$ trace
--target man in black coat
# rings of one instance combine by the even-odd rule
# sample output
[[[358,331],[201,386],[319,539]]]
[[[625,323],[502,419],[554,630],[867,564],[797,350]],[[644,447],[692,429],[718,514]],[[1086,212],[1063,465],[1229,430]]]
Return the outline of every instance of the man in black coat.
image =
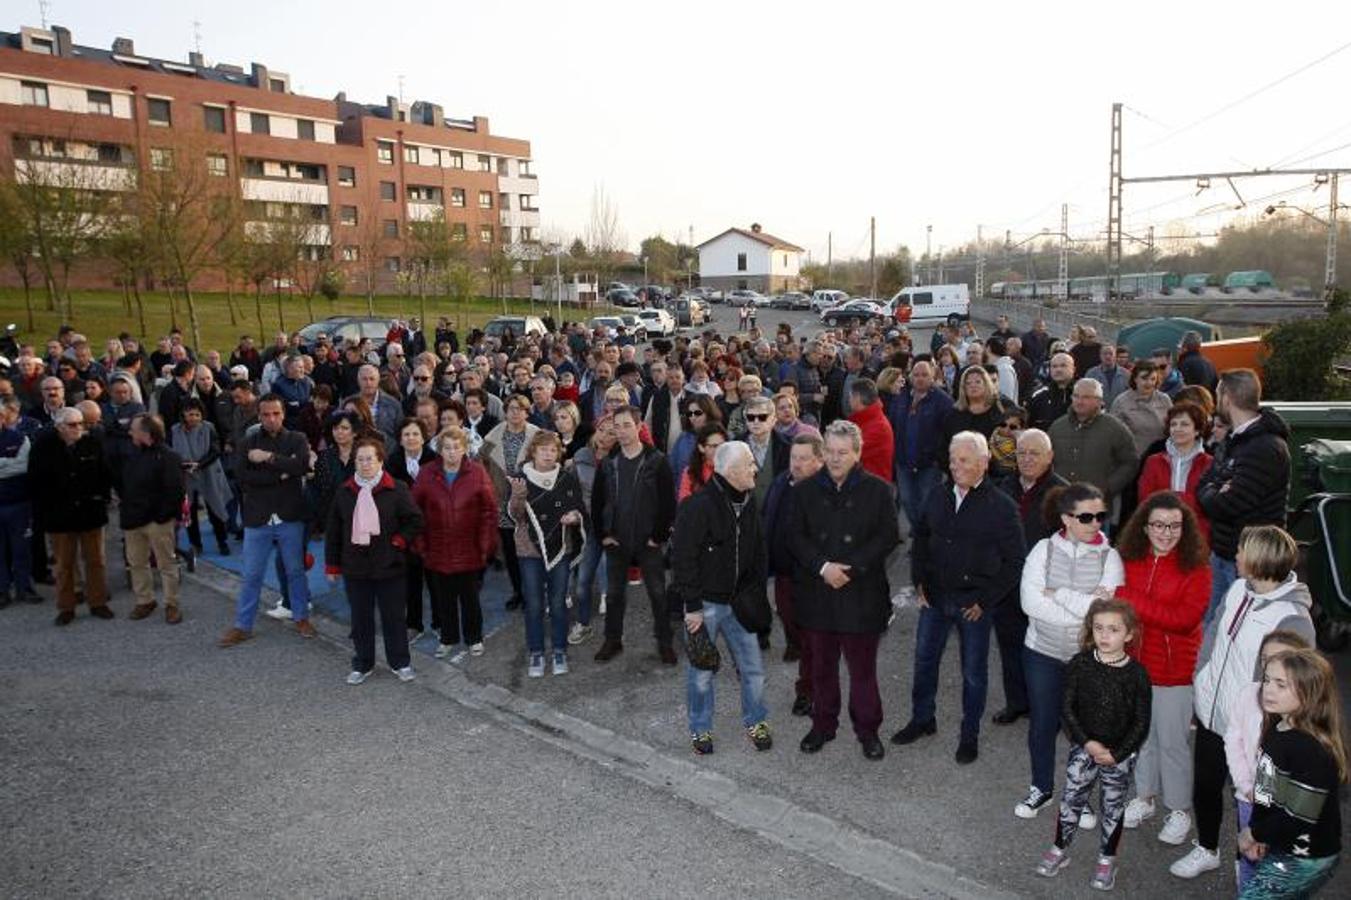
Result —
[[[754,628],[772,620],[766,593],[767,553],[754,496],[756,466],[750,450],[742,441],[720,445],[714,458],[714,474],[708,484],[681,504],[672,535],[672,566],[677,594],[683,599],[685,628],[692,634],[702,626],[711,642],[721,633],[734,658],[741,689],[742,724],[756,749],[762,751],[772,748],[764,695],[764,665]],[[688,724],[694,751],[702,755],[713,751],[714,673],[687,665]],[[762,618],[760,622],[742,620],[749,615]]]
[[[1261,409],[1261,381],[1252,369],[1232,369],[1220,376],[1217,388],[1217,415],[1230,425],[1223,449],[1216,463],[1202,476],[1197,488],[1197,500],[1211,524],[1212,593],[1204,622],[1206,629],[1223,604],[1225,594],[1237,577],[1236,562],[1237,542],[1244,526],[1270,524],[1285,526],[1290,473],[1289,428],[1277,413]]]
[[[1201,385],[1214,394],[1218,384],[1218,376],[1214,365],[1201,352],[1202,341],[1199,332],[1189,331],[1182,336],[1176,368],[1186,385]]]
[[[952,488],[931,492],[913,537],[912,572],[921,609],[917,632],[910,722],[892,737],[893,744],[904,745],[936,732],[935,701],[942,653],[950,630],[957,627],[961,649],[963,689],[963,716],[956,760],[963,765],[977,759],[980,721],[986,703],[991,610],[1018,586],[1026,549],[1017,505],[987,478],[990,453],[985,435],[970,431],[954,434],[948,449]]]
[[[169,428],[180,422],[182,406],[185,400],[193,394],[196,366],[187,360],[182,360],[174,366],[171,379],[161,390],[157,400],[157,412]]]
[[[890,486],[861,467],[862,433],[856,424],[840,419],[825,429],[825,469],[793,487],[787,530],[788,547],[794,563],[793,603],[811,664],[812,728],[799,745],[803,752],[814,753],[835,736],[840,708],[839,659],[843,654],[850,678],[849,714],[865,757],[875,761],[885,754],[877,733],[884,716],[876,673],[876,660],[881,633],[886,629],[891,609],[885,561],[899,541],[898,521]]]
[[[159,416],[140,414],[133,418],[129,429],[132,447],[116,474],[119,497],[120,523],[124,533],[129,571],[136,600],[130,619],[143,619],[156,609],[150,558],[153,552],[163,585],[167,624],[178,624],[182,619],[179,604],[180,573],[175,556],[175,528],[181,511],[186,488],[181,456],[165,445],[165,428]]]
[[[108,597],[104,536],[111,483],[101,443],[85,431],[84,415],[77,408],[63,407],[53,415],[53,428],[40,433],[33,443],[28,465],[35,521],[51,537],[56,559],[57,626],[71,623],[77,603],[75,580],[77,561],[82,560],[85,599],[93,616],[110,620],[114,615],[107,605]]]
[[[1019,434],[1017,442],[1017,471],[999,479],[998,487],[1017,504],[1026,544],[1029,548],[1055,531],[1054,518],[1049,525],[1044,508],[1048,492],[1053,488],[1067,486],[1068,482],[1054,472],[1052,444],[1048,435],[1039,429],[1027,429]],[[1029,707],[1022,663],[1022,654],[1028,621],[1016,587],[993,611],[993,626],[1000,654],[1005,706],[991,718],[995,725],[1011,724],[1028,713]]]

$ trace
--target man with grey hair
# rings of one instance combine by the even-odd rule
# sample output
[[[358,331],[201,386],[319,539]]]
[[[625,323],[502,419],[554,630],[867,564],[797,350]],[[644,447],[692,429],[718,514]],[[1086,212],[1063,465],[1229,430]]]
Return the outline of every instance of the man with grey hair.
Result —
[[[1047,382],[1032,392],[1027,405],[1030,427],[1046,429],[1069,410],[1074,381],[1075,365],[1072,355],[1064,352],[1056,352],[1049,359]]]
[[[1054,466],[1056,473],[1070,483],[1084,481],[1093,484],[1103,492],[1109,505],[1136,476],[1138,465],[1136,443],[1129,429],[1117,419],[1103,412],[1103,389],[1100,383],[1090,378],[1082,378],[1074,384],[1070,411],[1046,429],[1054,448]]]
[[[916,636],[911,721],[891,738],[893,744],[904,745],[936,732],[936,695],[940,664],[949,632],[957,628],[961,650],[963,716],[955,759],[960,765],[974,762],[978,755],[978,736],[987,696],[989,644],[993,609],[1018,587],[1026,548],[1017,506],[987,478],[991,454],[984,434],[963,430],[952,437],[948,452],[952,489],[931,491],[913,535],[912,570],[920,611]]]
[[[849,715],[865,758],[879,761],[885,752],[878,735],[883,713],[875,663],[881,635],[892,611],[885,562],[899,540],[897,517],[890,486],[861,467],[862,435],[856,424],[840,419],[825,428],[825,468],[792,487],[793,501],[786,525],[787,548],[794,567],[793,600],[810,667],[812,728],[799,744],[802,753],[815,753],[835,737],[840,709],[839,659],[843,654],[850,678]]]
[[[707,484],[680,505],[673,532],[671,557],[675,589],[684,602],[684,620],[687,631],[695,634],[702,626],[711,642],[721,633],[734,658],[741,688],[742,724],[755,749],[762,752],[772,747],[764,695],[764,666],[755,633],[772,621],[766,593],[767,553],[758,509],[753,494],[757,469],[751,449],[741,441],[729,441],[718,447],[714,459],[714,475]],[[703,755],[713,752],[714,673],[686,664],[689,731],[694,752]]]
[[[1104,403],[1109,409],[1116,398],[1130,389],[1129,379],[1130,373],[1116,363],[1116,346],[1110,343],[1102,344],[1100,352],[1100,362],[1088,370],[1085,376],[1101,383],[1104,389]]]
[[[381,390],[379,369],[375,365],[365,364],[360,367],[357,374],[358,391],[356,395],[364,400],[369,406],[373,423],[385,438],[388,445],[396,441],[398,425],[402,418],[402,408],[399,400]]]
[[[745,444],[751,452],[757,468],[757,473],[753,487],[757,503],[763,505],[764,498],[774,477],[786,468],[789,451],[789,441],[775,434],[773,427],[775,414],[773,402],[761,394],[744,399],[743,408],[746,426]]]

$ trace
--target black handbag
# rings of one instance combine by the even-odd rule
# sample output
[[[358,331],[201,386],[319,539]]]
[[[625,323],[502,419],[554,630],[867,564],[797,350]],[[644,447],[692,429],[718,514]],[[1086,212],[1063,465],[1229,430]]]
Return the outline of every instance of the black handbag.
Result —
[[[690,665],[694,668],[715,673],[719,670],[721,661],[720,654],[715,644],[710,638],[706,628],[702,623],[695,631],[686,633],[686,647]]]

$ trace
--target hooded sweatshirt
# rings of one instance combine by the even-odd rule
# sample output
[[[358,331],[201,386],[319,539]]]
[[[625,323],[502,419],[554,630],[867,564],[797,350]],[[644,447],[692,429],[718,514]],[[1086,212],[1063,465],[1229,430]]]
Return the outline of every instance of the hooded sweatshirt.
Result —
[[[1194,684],[1195,692],[1194,709],[1200,724],[1218,735],[1224,736],[1236,692],[1253,688],[1260,679],[1260,646],[1263,638],[1273,630],[1287,629],[1303,635],[1312,647],[1315,636],[1310,614],[1311,594],[1293,572],[1285,580],[1268,593],[1255,593],[1245,578],[1235,581],[1224,598],[1222,613],[1213,620],[1201,648]]]

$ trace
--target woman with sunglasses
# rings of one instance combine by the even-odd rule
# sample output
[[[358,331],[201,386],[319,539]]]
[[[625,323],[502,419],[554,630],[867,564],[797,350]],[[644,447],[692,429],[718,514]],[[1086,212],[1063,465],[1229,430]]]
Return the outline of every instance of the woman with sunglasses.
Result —
[[[682,502],[705,485],[714,473],[714,457],[718,448],[729,439],[727,429],[719,422],[711,422],[701,427],[696,431],[697,453],[692,455],[681,477],[677,492],[677,503]]]
[[[680,404],[682,432],[669,456],[673,479],[677,479],[685,470],[697,446],[697,432],[700,427],[713,422],[722,423],[722,416],[713,398],[703,394],[686,394]]]
[[[1095,599],[1111,597],[1125,579],[1121,558],[1108,542],[1101,529],[1109,514],[1103,493],[1091,484],[1079,482],[1047,493],[1046,508],[1048,523],[1053,512],[1058,516],[1059,530],[1033,547],[1024,564],[1020,589],[1022,610],[1029,616],[1022,656],[1030,711],[1028,743],[1032,780],[1026,796],[1014,809],[1016,817],[1031,819],[1045,806],[1053,807],[1056,740],[1061,720],[1062,691],[1065,666],[1079,651],[1079,639],[1087,609]],[[1092,829],[1097,818],[1087,809],[1079,821],[1082,829]]]

